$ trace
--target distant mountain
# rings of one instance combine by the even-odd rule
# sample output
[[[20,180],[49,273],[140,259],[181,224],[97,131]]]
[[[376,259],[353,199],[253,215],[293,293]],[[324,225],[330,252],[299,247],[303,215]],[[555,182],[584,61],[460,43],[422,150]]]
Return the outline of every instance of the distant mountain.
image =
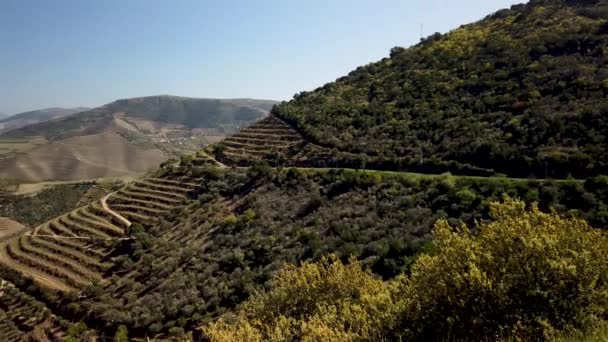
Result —
[[[50,108],[25,112],[13,115],[0,114],[0,133],[20,128],[28,125],[42,122],[66,116],[91,109],[84,107],[78,107],[76,108]]]
[[[74,180],[142,173],[170,157],[198,150],[204,145],[221,140],[226,134],[233,133],[267,115],[275,101],[244,99],[225,100],[189,98],[163,95],[119,100],[100,107],[72,115],[29,125],[0,134],[0,177],[16,178],[34,180]]]

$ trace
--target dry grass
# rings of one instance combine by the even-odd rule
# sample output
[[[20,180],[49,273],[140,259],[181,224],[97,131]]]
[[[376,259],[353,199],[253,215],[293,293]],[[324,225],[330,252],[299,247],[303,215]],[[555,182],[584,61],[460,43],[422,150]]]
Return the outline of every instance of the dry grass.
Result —
[[[148,170],[156,167],[168,157],[165,153],[157,149],[145,150],[136,147],[117,133],[110,131],[102,133],[63,139],[34,147],[26,151],[0,161],[0,177],[38,181],[51,180],[73,180],[92,179],[104,177],[116,177],[135,174],[142,174]]]

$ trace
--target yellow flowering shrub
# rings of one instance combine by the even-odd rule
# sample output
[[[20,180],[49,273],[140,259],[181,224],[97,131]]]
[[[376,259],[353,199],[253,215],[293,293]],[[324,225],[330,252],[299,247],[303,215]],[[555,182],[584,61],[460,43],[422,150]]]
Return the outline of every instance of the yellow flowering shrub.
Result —
[[[318,263],[305,263],[300,266],[287,265],[274,277],[271,290],[253,295],[242,307],[235,322],[231,323],[221,320],[213,324],[204,331],[212,341],[359,341],[379,338],[383,328],[395,318],[389,286],[368,271],[364,271],[360,263],[354,260],[346,266],[334,256],[323,259]]]

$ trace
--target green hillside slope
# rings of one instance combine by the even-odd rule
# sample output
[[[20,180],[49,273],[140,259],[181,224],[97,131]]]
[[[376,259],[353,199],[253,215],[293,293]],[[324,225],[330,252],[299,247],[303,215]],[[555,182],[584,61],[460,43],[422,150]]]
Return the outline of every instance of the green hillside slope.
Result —
[[[296,94],[293,100],[277,106],[272,112],[297,127],[310,140],[322,146],[356,154],[392,168],[422,163],[437,165],[447,162],[470,165],[514,176],[565,177],[570,174],[578,177],[608,172],[608,122],[605,117],[608,110],[608,1],[543,1],[535,0],[526,5],[513,6],[510,10],[502,10],[476,23],[463,26],[445,35],[435,34],[417,45],[407,49],[397,47],[391,50],[390,57],[356,69],[348,75],[313,91]]]

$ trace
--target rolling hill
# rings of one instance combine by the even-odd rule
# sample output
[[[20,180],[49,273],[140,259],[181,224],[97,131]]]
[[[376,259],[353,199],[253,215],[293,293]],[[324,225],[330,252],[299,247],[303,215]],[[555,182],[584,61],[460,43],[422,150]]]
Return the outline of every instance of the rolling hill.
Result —
[[[119,100],[101,107],[68,116],[15,129],[0,135],[0,177],[14,178],[31,181],[42,180],[75,180],[143,173],[156,167],[169,157],[198,150],[201,146],[218,141],[228,134],[266,115],[275,102],[271,101],[245,99],[223,100],[187,98],[172,96],[152,96],[148,97]]]
[[[63,117],[85,111],[91,109],[84,107],[79,107],[75,108],[50,108],[39,110],[30,111],[12,115],[4,115],[0,114],[0,133],[1,133],[20,128],[28,125],[42,122]]]
[[[11,297],[28,298],[43,302],[55,316],[40,315],[38,323],[53,318],[44,336],[72,334],[77,340],[86,331],[60,322],[79,321],[103,339],[127,329],[131,337],[185,338],[190,331],[196,340],[205,340],[199,328],[228,313],[268,283],[283,263],[297,264],[334,253],[343,259],[354,257],[381,279],[390,279],[407,270],[418,253],[433,249],[431,228],[437,220],[470,227],[489,219],[490,203],[508,195],[539,204],[539,209],[586,219],[594,228],[608,228],[608,177],[604,175],[606,142],[604,74],[607,54],[606,1],[551,1],[543,0],[497,12],[479,22],[462,27],[446,35],[435,35],[408,49],[394,48],[390,58],[359,68],[347,76],[314,91],[300,93],[291,101],[275,106],[270,116],[264,116],[262,108],[242,110],[230,118],[247,117],[257,110],[263,118],[239,132],[188,157],[168,161],[148,176],[49,220],[24,233],[0,241],[0,277],[20,291]],[[219,119],[200,121],[188,110],[210,106],[170,97],[123,100],[85,113],[16,130],[5,139],[34,136],[50,145],[82,138],[101,139],[100,135],[116,134],[128,141],[129,131],[144,137],[137,146],[159,134],[166,140],[171,129],[191,132]],[[0,336],[17,336],[18,317],[9,317],[0,330]],[[33,331],[37,323],[19,327],[22,335]],[[539,306],[548,301],[532,289]],[[30,301],[14,306],[29,311]],[[88,144],[110,144],[110,140],[94,140]],[[576,268],[568,267],[568,274],[575,274]],[[542,324],[553,318],[541,317]]]

